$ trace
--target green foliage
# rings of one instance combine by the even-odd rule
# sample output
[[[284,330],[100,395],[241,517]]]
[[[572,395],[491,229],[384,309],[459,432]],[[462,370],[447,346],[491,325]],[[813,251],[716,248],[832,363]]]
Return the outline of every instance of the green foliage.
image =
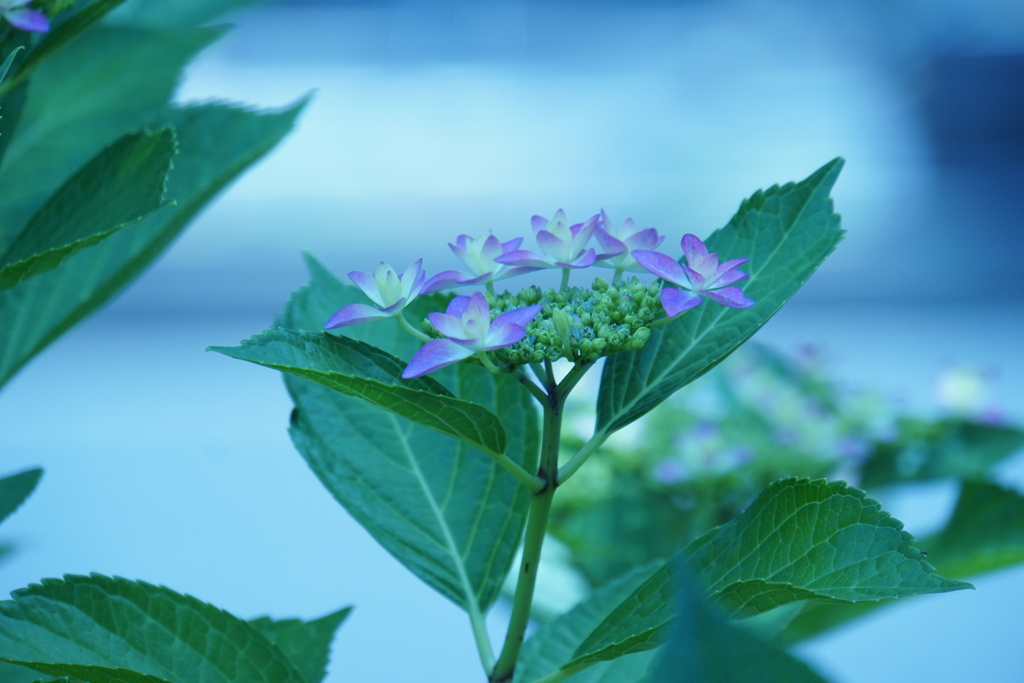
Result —
[[[394,556],[427,583],[470,612],[484,610],[497,597],[521,536],[529,495],[525,487],[489,457],[455,439],[308,380],[288,375],[285,380],[295,405],[291,428],[292,441],[326,488]],[[483,406],[497,416],[508,432],[518,436],[509,442],[506,456],[529,470],[537,467],[538,419],[528,394],[510,377],[493,375],[479,366],[460,364],[437,376],[455,395]],[[358,289],[345,286],[310,258],[311,283],[294,294],[279,323],[294,330],[318,330],[337,307],[360,296]],[[400,357],[408,357],[418,343],[391,320],[351,328],[353,337]],[[414,301],[415,311],[436,310],[439,300],[428,296]]]
[[[839,482],[784,479],[768,487],[742,515],[697,540],[686,550],[711,596],[730,617],[751,616],[792,601],[810,599],[837,602],[854,602],[964,589],[972,586],[939,576],[914,544],[914,538],[893,518],[863,492]]]
[[[299,107],[276,113],[260,114],[222,105],[204,105],[168,111],[165,121],[176,130],[179,149],[168,183],[167,194],[176,202],[130,230],[118,232],[96,245],[80,251],[69,258],[58,268],[38,275],[0,293],[0,328],[13,331],[0,339],[0,384],[7,380],[36,353],[106,300],[149,265],[213,196],[246,168],[275,145],[290,130]]]
[[[525,643],[516,668],[514,683],[527,683],[558,670],[569,672],[585,669],[568,679],[574,683],[597,681],[615,664],[620,678],[606,679],[619,681],[637,680],[646,670],[652,657],[648,655],[622,657],[613,662],[596,663],[603,659],[611,660],[626,654],[628,647],[616,648],[635,633],[624,624],[610,626],[618,633],[609,633],[609,618],[627,603],[652,575],[664,571],[664,563],[656,562],[639,567],[604,585],[589,598],[564,614],[546,623]],[[608,657],[594,656],[603,650]],[[599,640],[604,641],[603,645],[593,646]]]
[[[12,600],[0,602],[0,658],[52,676],[67,676],[89,683],[150,683],[187,681],[194,683],[309,683],[288,660],[258,629],[206,603],[151,584],[96,576],[67,576],[62,580],[47,580],[14,592]]]
[[[0,478],[0,523],[19,507],[35,488],[42,476],[42,469],[37,468]]]
[[[965,578],[1000,569],[1024,562],[1024,497],[1018,492],[993,483],[965,481],[951,518],[938,534],[921,540],[918,545],[928,553],[929,560],[936,562],[944,574],[954,578]],[[813,636],[888,604],[871,602],[852,605],[806,604],[781,634],[781,641],[792,642]]]
[[[27,278],[55,267],[79,250],[97,243],[124,228],[138,223],[166,204],[163,194],[176,150],[173,130],[166,128],[155,133],[126,135],[98,155],[70,178],[50,197],[0,257],[0,289],[7,288]]]
[[[133,22],[130,14],[118,12],[120,23],[97,22],[121,3],[111,0],[96,0],[60,17],[53,30],[13,64],[11,77],[0,92],[5,117],[0,120],[0,184],[4,189],[0,207],[0,326],[6,333],[0,341],[0,386],[35,354],[107,300],[150,264],[219,191],[270,149],[289,131],[302,104],[282,112],[258,113],[222,104],[178,108],[168,104],[185,65],[197,52],[222,34],[223,30],[196,27],[216,10],[244,3],[173,2],[164,13],[182,10],[186,20],[173,24],[156,20]],[[171,205],[153,213],[162,204],[164,184]],[[177,153],[171,161],[173,138],[177,139]]]
[[[969,480],[984,480],[989,478],[992,468],[1024,447],[1024,431],[1013,427],[987,424],[960,418],[951,418],[935,422],[907,419],[900,422],[898,438],[878,444],[863,467],[862,484],[866,487],[877,487],[901,482],[930,480],[950,477]]]
[[[705,304],[690,311],[677,320],[654,330],[644,349],[610,356],[606,361],[598,400],[597,431],[609,434],[636,420],[681,388],[715,366],[751,336],[792,297],[843,238],[838,216],[833,213],[829,194],[843,164],[837,158],[803,181],[757,192],[742,204],[728,225],[712,234],[706,242],[709,250],[719,253],[723,259],[749,257],[750,282],[744,284],[744,292],[757,303],[749,309],[739,310]]]
[[[507,437],[500,420],[483,406],[456,398],[433,378],[402,379],[401,375],[406,363],[371,345],[350,339],[326,334],[277,329],[243,341],[240,347],[210,347],[213,351],[268,367],[324,385],[341,393],[361,399],[372,405],[438,431],[489,453],[502,454],[507,448]]]
[[[710,605],[702,600],[699,584],[690,573],[681,570],[678,576],[677,607],[679,616],[666,645],[662,650],[662,658],[647,683],[679,683],[699,681],[703,683],[824,683],[823,679],[806,665],[770,643],[764,642],[754,635],[732,625]]]
[[[305,683],[320,683],[326,675],[326,669],[329,659],[330,645],[339,626],[349,615],[351,608],[345,608],[336,612],[312,621],[304,621],[297,619],[275,620],[265,617],[249,621],[249,624],[261,633],[274,645],[284,653],[302,675]]]

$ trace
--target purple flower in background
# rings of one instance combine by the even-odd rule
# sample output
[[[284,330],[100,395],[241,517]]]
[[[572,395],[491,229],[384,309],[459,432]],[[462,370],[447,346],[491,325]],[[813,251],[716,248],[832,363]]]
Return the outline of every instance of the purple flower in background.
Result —
[[[447,338],[429,341],[415,354],[402,374],[403,378],[414,378],[434,371],[467,358],[475,354],[508,346],[522,340],[526,335],[525,327],[540,311],[542,306],[538,304],[505,312],[491,320],[489,304],[483,294],[476,292],[471,297],[457,296],[449,304],[445,313],[430,313],[428,318],[432,325]]]
[[[687,263],[683,266],[670,257],[655,251],[635,250],[632,255],[643,268],[678,287],[664,287],[660,294],[662,303],[667,315],[673,317],[700,304],[703,296],[723,305],[735,308],[747,308],[753,305],[754,301],[746,297],[738,286],[730,286],[737,282],[747,280],[750,276],[737,268],[749,260],[745,258],[730,260],[720,264],[718,254],[709,254],[705,244],[693,234],[686,234],[680,243]]]
[[[387,262],[381,262],[375,272],[353,271],[348,274],[349,278],[373,301],[376,307],[358,303],[344,306],[331,316],[323,328],[332,329],[387,317],[398,316],[417,296],[438,290],[459,275],[454,271],[445,271],[427,280],[420,259],[415,262],[400,276]]]
[[[640,270],[632,256],[633,249],[651,250],[657,249],[664,239],[654,228],[638,229],[633,219],[627,218],[617,229],[612,225],[606,213],[602,210],[594,234],[601,247],[605,252],[597,256],[600,265],[606,265],[622,270]]]
[[[32,0],[0,0],[0,15],[10,24],[18,29],[30,32],[47,32],[51,28],[45,15],[38,11],[25,7]]]
[[[486,284],[503,278],[512,276],[529,269],[511,268],[494,260],[498,257],[517,250],[524,238],[517,238],[502,243],[493,233],[486,238],[480,237],[474,238],[463,234],[458,237],[455,244],[449,243],[451,250],[470,269],[470,275],[460,273],[456,284],[465,285],[482,283]]]
[[[586,247],[601,215],[595,215],[584,222],[569,226],[564,212],[560,208],[550,221],[540,216],[533,216],[531,223],[541,253],[528,250],[516,249],[503,254],[494,259],[498,263],[530,269],[537,269],[554,267],[569,268],[585,268],[593,264],[597,258],[595,249]]]

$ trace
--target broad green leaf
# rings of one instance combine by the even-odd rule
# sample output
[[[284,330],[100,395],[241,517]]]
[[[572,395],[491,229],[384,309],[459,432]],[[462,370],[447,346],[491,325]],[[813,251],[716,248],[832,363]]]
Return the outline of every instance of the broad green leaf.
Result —
[[[596,664],[603,659],[611,660],[624,654],[630,649],[624,646],[619,652],[612,652],[613,646],[634,635],[628,624],[623,623],[618,630],[620,637],[601,638],[605,643],[597,643],[594,634],[608,633],[608,623],[616,613],[622,614],[622,606],[634,598],[637,591],[653,576],[665,572],[664,563],[657,562],[639,567],[608,583],[587,599],[566,613],[544,624],[524,645],[516,667],[514,683],[527,683],[560,670],[568,672],[580,671],[566,680],[581,681],[599,680],[608,665]],[[619,667],[636,668],[637,679],[646,669],[649,659],[633,659]],[[671,618],[673,606],[670,597],[667,606]],[[608,656],[596,656],[602,652]]]
[[[456,398],[434,379],[425,377],[405,380],[400,377],[406,363],[375,347],[346,337],[338,337],[328,334],[276,329],[243,341],[239,347],[209,347],[214,351],[313,381],[458,439],[487,452],[501,454],[506,450],[507,442],[505,431],[497,417],[483,406]]]
[[[174,31],[146,31],[94,25],[37,67],[26,85],[30,87],[16,128],[9,131],[9,145],[0,170],[0,187],[5,188],[0,208],[0,237],[9,244],[31,217],[64,181],[103,149],[127,133],[168,124],[166,111],[185,65],[202,49],[223,34],[224,29],[182,29]],[[169,196],[179,200],[183,197],[169,187]]]
[[[166,204],[163,193],[176,149],[173,131],[166,128],[157,132],[126,135],[104,150],[61,186],[33,217],[26,227],[0,256],[0,289],[11,286],[26,278],[57,266],[70,255],[144,219]]]
[[[350,613],[352,608],[346,608],[313,621],[303,621],[298,619],[274,620],[266,617],[250,620],[249,624],[255,628],[282,652],[302,675],[306,683],[320,683],[326,675],[326,668],[328,664],[331,644],[337,629]]]
[[[0,523],[18,508],[31,493],[38,483],[42,475],[42,469],[37,468],[0,478]]]
[[[432,587],[470,612],[481,612],[497,598],[520,539],[530,494],[524,486],[486,455],[448,436],[312,382],[286,374],[285,380],[296,407],[292,418],[291,435],[296,447],[327,489],[391,554]],[[494,413],[512,436],[505,455],[529,471],[536,471],[538,451],[538,417],[527,392],[507,376],[495,376],[478,366],[458,364],[437,375],[456,395],[482,405]],[[337,308],[362,296],[357,288],[345,286],[311,260],[312,283],[295,293],[279,323],[295,329],[317,330]],[[350,328],[361,340],[406,358],[420,344],[390,319]],[[413,304],[413,314],[444,307],[437,297],[422,297]]]
[[[101,19],[113,9],[124,2],[124,0],[93,0],[80,9],[75,8],[72,14],[63,13],[51,23],[51,29],[44,38],[29,54],[9,82],[0,87],[0,97],[12,90],[30,74],[38,65],[57,52],[73,39]]]
[[[20,664],[49,675],[67,675],[86,682],[156,683],[160,681],[202,683],[307,683],[282,652],[248,623],[210,605],[160,586],[97,575],[67,576],[62,580],[49,579],[12,593],[12,600],[0,602],[0,659]]]
[[[615,354],[606,358],[598,402],[597,430],[605,435],[622,428],[719,363],[767,322],[799,289],[837,245],[843,234],[829,196],[843,163],[837,158],[801,182],[760,191],[744,202],[728,225],[712,234],[706,242],[710,251],[719,253],[722,259],[750,258],[744,270],[750,273],[750,281],[743,283],[744,292],[756,302],[752,308],[738,310],[706,302],[668,324],[654,329],[648,343],[640,350]]]
[[[228,12],[236,12],[242,8],[254,5],[267,4],[268,0],[175,0],[171,2],[153,2],[149,0],[131,0],[118,9],[112,17],[115,22],[137,26],[166,27],[199,25]]]
[[[674,588],[670,568],[664,565],[653,572],[624,599],[620,602],[579,646],[575,652],[569,666],[612,659],[628,654],[652,649],[664,643],[664,634],[674,617]]]
[[[753,634],[732,625],[702,598],[697,582],[689,572],[681,571],[677,575],[678,595],[676,606],[679,616],[665,646],[661,648],[662,656],[648,683],[825,683],[823,679],[808,666],[777,647],[760,639]]]
[[[1024,562],[1024,497],[1019,492],[988,482],[964,482],[955,508],[944,529],[936,535],[921,540],[918,545],[928,553],[928,559],[936,563],[944,575],[959,579],[971,577]],[[789,643],[813,636],[876,609],[893,603],[887,601],[846,605],[835,605],[809,602],[788,625],[781,638]]]
[[[986,424],[962,419],[946,419],[938,421],[905,420],[900,423],[898,437],[889,443],[878,444],[862,469],[862,485],[871,488],[906,481],[920,481],[951,477],[960,479],[981,480],[989,478],[992,468],[1024,447],[1024,431],[1013,427]]]
[[[972,586],[940,576],[915,546],[915,541],[900,522],[881,510],[880,504],[844,483],[790,478],[772,484],[738,517],[694,541],[686,550],[713,600],[731,617],[751,616],[795,600],[811,599],[832,602],[854,602],[960,590]]]
[[[119,290],[154,260],[184,228],[194,215],[218,192],[251,164],[272,148],[290,129],[301,105],[280,112],[257,113],[220,105],[205,105],[171,110],[163,120],[177,132],[179,152],[169,179],[167,192],[176,202],[132,229],[120,232],[71,256],[59,268],[36,276],[0,293],[0,328],[6,332],[0,339],[0,386],[35,354]]]

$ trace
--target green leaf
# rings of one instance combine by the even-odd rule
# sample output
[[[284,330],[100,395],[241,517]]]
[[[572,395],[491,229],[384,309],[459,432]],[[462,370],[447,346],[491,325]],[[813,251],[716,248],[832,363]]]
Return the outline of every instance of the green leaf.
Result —
[[[175,198],[177,204],[162,210],[131,230],[122,231],[71,256],[59,268],[36,276],[0,293],[0,328],[6,331],[0,338],[0,386],[36,353],[106,300],[148,266],[183,229],[190,219],[227,184],[275,145],[289,131],[302,104],[281,112],[257,113],[219,105],[208,105],[172,110],[166,115],[164,123],[171,125],[177,133],[179,149],[168,183],[168,195]]]
[[[648,683],[825,683],[823,679],[805,664],[773,645],[742,629],[733,626],[711,606],[702,599],[697,580],[689,572],[681,571],[678,577],[678,618],[666,645],[662,650],[663,655]]]
[[[291,435],[296,447],[327,489],[391,554],[432,587],[470,612],[483,612],[498,596],[520,538],[530,494],[513,476],[484,454],[448,436],[312,382],[286,374],[285,380],[296,407],[292,418]],[[458,395],[492,410],[512,436],[505,455],[529,471],[537,471],[539,421],[530,396],[510,377],[493,375],[477,365],[457,364],[438,375]],[[311,260],[312,283],[294,295],[279,322],[295,329],[318,329],[336,309],[360,295],[358,288],[346,287]],[[361,340],[405,357],[419,343],[390,319],[351,328]],[[430,310],[441,301],[433,297],[420,297],[413,305],[413,313]]]
[[[178,85],[182,70],[195,54],[225,33],[223,29],[184,29],[173,31],[144,31],[95,25],[37,67],[30,80],[11,94],[16,95],[24,86],[30,86],[16,129],[9,131],[9,144],[0,173],[0,187],[5,188],[0,210],[0,242],[10,243],[49,197],[72,175],[103,149],[127,133],[167,124],[168,103]],[[169,187],[167,195],[181,201],[182,194]],[[178,130],[182,153],[188,151]]]
[[[399,359],[373,346],[349,338],[318,333],[279,329],[266,332],[244,341],[237,347],[209,347],[213,351],[268,367],[315,382],[453,437],[489,453],[503,454],[508,444],[505,431],[497,417],[483,406],[453,397],[441,384],[431,378],[402,379],[401,374],[406,364]]]
[[[751,616],[792,601],[810,599],[834,602],[855,602],[964,589],[972,586],[939,576],[916,547],[914,538],[874,500],[844,483],[789,478],[770,484],[740,516],[694,541],[687,551],[712,597],[730,618]]]
[[[955,508],[949,521],[941,532],[918,543],[928,554],[928,559],[936,563],[943,574],[953,578],[961,579],[1000,569],[1024,562],[1024,497],[1018,492],[989,482],[964,482]],[[787,642],[793,642],[813,636],[864,614],[893,603],[882,602],[851,605],[807,604],[789,624],[781,638]]]
[[[606,358],[598,402],[597,430],[608,435],[642,416],[666,398],[719,363],[767,322],[799,289],[837,245],[843,234],[829,196],[843,163],[837,158],[800,183],[760,191],[744,202],[728,225],[712,234],[705,244],[724,259],[748,257],[749,282],[744,283],[744,292],[756,302],[752,308],[738,310],[706,302],[668,324],[654,329],[648,343],[640,350],[615,354]]]
[[[14,592],[11,600],[0,602],[0,659],[25,666],[49,675],[65,675],[91,683],[157,683],[161,681],[201,683],[307,683],[284,655],[251,625],[213,606],[160,586],[97,575],[67,576],[62,580],[49,579]]]
[[[674,618],[674,588],[669,567],[663,565],[650,575],[610,612],[607,616],[579,646],[568,666],[581,665],[590,662],[614,659],[623,655],[651,649],[663,644],[665,631]]]
[[[95,244],[124,228],[136,224],[166,204],[163,193],[176,149],[174,132],[166,128],[157,132],[126,135],[99,154],[66,182],[42,207],[4,253],[0,254],[0,290],[41,272],[56,267],[70,255],[85,247]]]
[[[67,19],[54,22],[51,31],[47,33],[42,41],[33,49],[17,71],[11,81],[0,87],[0,97],[12,90],[20,83],[41,63],[64,47],[73,39],[102,18],[116,7],[124,2],[124,0],[94,0],[72,14]]]
[[[558,671],[581,671],[567,680],[576,681],[602,676],[603,667],[590,666],[604,660],[611,660],[635,650],[628,645],[643,628],[637,628],[636,620],[631,620],[622,606],[632,604],[637,593],[654,576],[658,576],[665,572],[664,563],[656,562],[639,567],[608,583],[587,599],[566,613],[546,623],[524,644],[515,672],[514,683],[526,683]],[[623,667],[635,668],[638,678],[650,661],[635,659]],[[674,612],[670,595],[665,607],[670,620]],[[644,642],[656,646],[651,639],[645,637]],[[640,611],[647,611],[638,605]]]
[[[992,468],[1024,447],[1024,431],[1013,427],[993,425],[961,419],[947,419],[938,421],[902,420],[898,437],[890,443],[878,444],[862,469],[862,485],[869,488],[909,481],[921,481],[952,477],[961,479],[982,480],[989,478]]]
[[[42,476],[42,469],[37,468],[0,478],[0,523],[19,507],[35,488]]]
[[[336,630],[351,612],[351,608],[345,608],[319,619],[307,622],[298,619],[274,620],[267,617],[250,620],[249,624],[261,633],[273,644],[285,654],[302,675],[306,683],[320,683],[326,675],[326,668],[329,661],[330,647]]]

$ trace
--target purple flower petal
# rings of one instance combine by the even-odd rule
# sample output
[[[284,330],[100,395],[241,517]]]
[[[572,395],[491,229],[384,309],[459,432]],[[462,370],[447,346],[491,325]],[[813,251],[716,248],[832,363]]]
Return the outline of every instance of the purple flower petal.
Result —
[[[595,236],[598,242],[605,252],[598,256],[602,259],[608,258],[626,253],[629,249],[626,243],[609,234],[604,228],[599,227],[595,232]]]
[[[447,270],[437,274],[424,282],[420,294],[428,294],[433,292],[452,288],[459,285],[468,284],[459,271],[451,270]]]
[[[555,261],[555,265],[565,268],[585,268],[591,266],[598,259],[594,248],[589,248],[572,261],[570,262]]]
[[[551,262],[539,254],[528,250],[513,250],[499,256],[494,259],[497,263],[532,269],[546,268],[551,266]]]
[[[659,252],[646,250],[634,250],[632,254],[635,260],[645,269],[664,280],[680,285],[689,285],[689,282],[681,265],[670,257]]]
[[[408,379],[424,375],[467,358],[473,355],[473,351],[464,347],[449,339],[437,339],[428,342],[416,352],[403,372],[402,377]]]
[[[626,243],[632,250],[641,249],[654,250],[664,241],[664,236],[659,235],[655,228],[647,228],[634,234],[626,239]]]
[[[391,316],[391,312],[363,304],[358,303],[346,305],[333,314],[324,326],[324,329],[333,329],[359,323]]]
[[[464,314],[471,298],[467,296],[455,296],[449,303],[446,309],[446,314],[454,317],[461,318]]]
[[[570,245],[565,241],[557,236],[546,230],[537,231],[536,239],[538,244],[545,253],[556,257],[568,253]]]
[[[510,324],[518,325],[523,328],[538,315],[542,308],[541,303],[516,309],[503,313],[495,317],[491,324],[492,328]]]
[[[361,289],[367,297],[380,305],[385,305],[380,299],[376,280],[373,274],[362,271],[353,271],[348,273],[349,279]]]
[[[455,339],[466,340],[465,331],[460,317],[455,316],[444,313],[434,312],[427,315],[431,324],[442,334],[447,337]]]
[[[706,277],[692,268],[688,265],[684,264],[681,267],[689,283],[688,288],[700,288],[706,284]]]
[[[670,318],[675,316],[700,304],[702,300],[700,295],[695,293],[670,287],[666,287],[660,291],[660,298],[666,313]]]
[[[709,253],[704,242],[692,234],[687,233],[682,239],[681,244],[682,249],[688,264],[696,270],[703,271],[712,257]],[[717,265],[717,254],[714,258]]]
[[[734,268],[730,270],[722,272],[706,285],[710,288],[722,288],[740,281],[749,279],[749,274]]]
[[[4,18],[14,27],[25,31],[34,32],[46,32],[50,30],[50,26],[46,16],[35,10],[28,8],[19,8],[17,9],[10,9],[3,12]],[[26,3],[20,2],[8,4],[9,7],[15,7]]]
[[[701,294],[723,305],[734,308],[748,308],[754,305],[755,302],[744,295],[741,289],[733,286],[715,290],[701,290]]]

